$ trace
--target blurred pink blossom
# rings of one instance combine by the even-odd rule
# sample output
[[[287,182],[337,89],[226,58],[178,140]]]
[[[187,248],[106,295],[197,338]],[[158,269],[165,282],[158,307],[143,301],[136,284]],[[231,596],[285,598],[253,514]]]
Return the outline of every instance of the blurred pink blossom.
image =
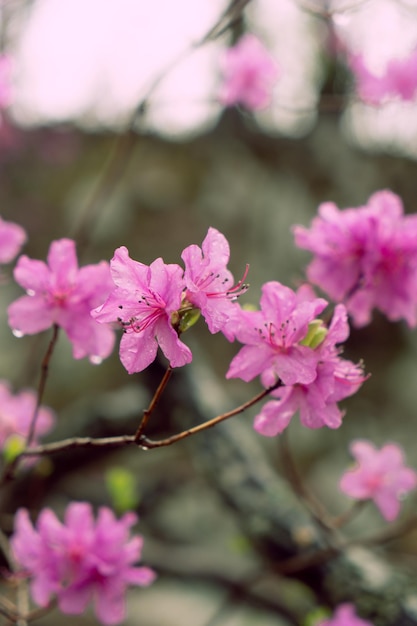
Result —
[[[87,265],[79,269],[78,265],[74,241],[66,239],[51,242],[47,262],[31,259],[24,255],[20,257],[14,271],[15,281],[27,290],[27,294],[14,302],[8,307],[9,324],[16,335],[35,334],[45,330],[56,324],[66,332],[72,344],[74,358],[78,359],[88,356],[93,363],[97,363],[111,354],[114,343],[114,333],[110,326],[98,324],[90,315],[91,309],[102,303],[112,289],[112,284],[108,263],[104,261],[95,265]]]
[[[404,215],[401,199],[392,192],[385,190],[373,194],[364,206],[341,210],[333,203],[329,202],[320,205],[318,210],[319,216],[313,219],[310,229],[300,226],[293,227],[296,245],[312,252],[315,256],[307,268],[307,278],[314,284],[318,286],[336,302],[344,302],[357,327],[370,323],[372,308],[377,308],[393,322],[403,318],[413,328],[417,323],[417,215]]]
[[[398,516],[400,508],[400,499],[405,493],[414,489],[417,485],[417,473],[412,469],[405,466],[403,452],[399,445],[393,443],[387,444],[378,451],[369,441],[357,440],[351,444],[350,449],[352,454],[358,462],[358,466],[352,470],[348,470],[342,477],[340,481],[340,490],[352,498],[362,500],[373,499],[386,521],[392,521]]]
[[[362,619],[357,616],[355,608],[352,604],[346,603],[338,606],[334,613],[332,618],[319,622],[318,626],[374,626],[371,622]]]
[[[24,390],[14,395],[10,390],[9,384],[5,381],[0,381],[0,450],[7,444],[8,437],[16,435],[24,440],[29,433],[32,417],[35,410],[37,399],[36,393],[31,390]],[[34,434],[34,439],[32,439],[32,443],[36,444],[39,437],[49,432],[55,421],[55,416],[53,411],[47,407],[41,406],[38,413]]]
[[[16,257],[24,243],[26,242],[27,236],[25,230],[20,225],[0,219],[0,262],[5,264],[11,262]]]
[[[200,310],[206,321],[211,334],[221,331],[230,339],[234,338],[228,327],[228,322],[234,317],[237,305],[236,301],[237,297],[246,291],[247,287],[243,282],[245,276],[237,285],[233,286],[234,282],[233,276],[227,268],[230,255],[230,249],[227,239],[220,232],[213,228],[209,228],[207,235],[204,240],[201,248],[196,245],[191,245],[184,249],[181,256],[185,265],[184,277],[186,288],[185,299]]]
[[[393,59],[388,62],[383,73],[379,76],[371,72],[366,65],[361,55],[352,55],[349,60],[349,64],[350,68],[354,74],[356,82],[356,87],[359,97],[365,102],[375,105],[379,105],[385,101],[390,99],[399,98],[405,101],[410,101],[414,99],[417,91],[417,48],[407,57],[403,59]]]
[[[69,503],[65,513],[65,521],[62,525],[51,509],[46,508],[41,511],[35,529],[31,523],[27,509],[21,509],[16,513],[14,533],[10,541],[16,561],[31,579],[30,588],[33,599],[41,607],[47,606],[52,596],[56,596],[59,609],[66,614],[82,614],[90,602],[94,602],[96,616],[105,625],[119,624],[125,617],[125,592],[129,585],[147,586],[155,580],[155,573],[149,567],[133,567],[140,558],[144,538],[136,535],[130,538],[130,528],[138,521],[135,513],[127,513],[118,521],[110,509],[101,506],[95,521],[90,503]]]
[[[340,349],[335,345],[346,340],[349,334],[346,311],[344,305],[338,305],[336,309],[330,326],[323,339],[315,349],[317,360],[316,378],[308,384],[297,384],[278,388],[270,393],[275,399],[267,402],[255,418],[254,425],[255,430],[265,436],[274,436],[282,432],[288,425],[294,414],[299,411],[301,424],[309,428],[320,428],[324,426],[331,428],[337,428],[341,425],[343,414],[336,403],[355,393],[366,379],[360,366],[339,357]],[[263,377],[263,382],[266,388],[274,382]]]
[[[277,63],[259,40],[253,34],[245,34],[236,45],[226,50],[221,62],[221,68],[223,75],[223,84],[220,90],[219,97],[222,104],[229,106],[240,104],[251,110],[258,110],[266,107],[271,103],[272,90],[280,73]]]
[[[165,264],[161,258],[156,259],[150,266],[132,260],[126,247],[119,247],[110,263],[112,277],[114,282],[113,289],[106,301],[90,313],[99,323],[119,323],[124,332],[120,345],[120,360],[130,374],[144,370],[156,357],[158,344],[172,367],[180,367],[192,361],[191,350],[181,341],[172,321],[178,321],[178,311],[182,302],[182,295],[185,286],[182,267],[174,264]]]

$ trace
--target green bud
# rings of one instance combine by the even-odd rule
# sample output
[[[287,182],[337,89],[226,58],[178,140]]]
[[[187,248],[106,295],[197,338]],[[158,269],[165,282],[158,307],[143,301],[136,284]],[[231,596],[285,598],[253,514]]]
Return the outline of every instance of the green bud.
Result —
[[[193,326],[198,320],[200,316],[200,310],[195,308],[191,308],[182,312],[180,310],[180,318],[178,328],[180,332],[184,332]]]
[[[8,463],[13,462],[16,457],[25,450],[25,441],[23,437],[19,435],[15,434],[8,437],[4,446],[3,451],[4,460]]]
[[[318,347],[324,340],[327,334],[328,330],[324,325],[323,321],[319,319],[316,319],[309,323],[308,327],[308,331],[306,335],[300,344],[314,349]]]
[[[242,305],[241,308],[246,311],[251,311],[251,312],[259,310],[259,307],[252,303],[246,303]]]

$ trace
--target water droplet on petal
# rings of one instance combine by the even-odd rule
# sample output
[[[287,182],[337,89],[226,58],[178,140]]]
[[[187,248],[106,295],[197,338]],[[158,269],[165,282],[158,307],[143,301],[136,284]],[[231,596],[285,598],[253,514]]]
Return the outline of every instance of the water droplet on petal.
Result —
[[[90,362],[93,364],[98,365],[102,363],[103,359],[103,358],[97,355],[92,355],[90,358]]]
[[[22,338],[24,335],[25,334],[21,331],[17,329],[13,329],[12,332],[13,335],[18,338]]]
[[[27,289],[26,293],[27,293],[28,296],[34,296],[36,292],[35,291],[31,289]]]

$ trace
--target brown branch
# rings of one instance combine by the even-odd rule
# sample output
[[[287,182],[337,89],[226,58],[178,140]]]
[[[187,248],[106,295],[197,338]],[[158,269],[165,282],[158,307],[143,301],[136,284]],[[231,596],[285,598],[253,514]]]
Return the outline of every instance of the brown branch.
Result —
[[[171,376],[172,372],[172,368],[168,367],[147,409],[143,411],[143,416],[140,424],[135,434],[134,439],[136,443],[138,443],[142,434],[145,429],[150,417],[156,406]]]
[[[37,419],[42,402],[47,380],[50,360],[52,356],[54,348],[58,338],[59,328],[56,323],[53,326],[53,334],[41,364],[41,374],[38,387],[36,405],[31,420],[29,431],[26,440],[25,445],[29,447],[34,436]]]
[[[57,453],[77,448],[116,448],[135,443],[134,435],[121,435],[123,436],[106,437],[102,438],[80,437],[76,437],[65,439],[61,441],[38,445],[38,446],[29,448],[22,452],[17,459],[30,456],[48,456]]]
[[[152,440],[143,435],[139,438],[138,443],[142,448],[149,449],[171,445],[190,436],[211,428],[220,423],[230,418],[243,412],[264,398],[281,385],[281,381],[278,381],[275,385],[264,390],[245,403],[230,411],[219,415],[216,417],[191,428],[185,430],[175,435],[158,441]]]
[[[158,441],[152,440],[143,435],[125,435],[101,438],[81,437],[75,437],[56,442],[43,444],[26,449],[15,459],[11,466],[14,467],[21,458],[32,456],[45,456],[77,448],[112,448],[121,447],[132,444],[136,444],[143,449],[149,449],[169,446],[188,437],[213,427],[219,423],[243,412],[264,398],[281,385],[281,381],[278,381],[275,385],[264,390],[249,400],[229,412],[223,413],[194,427],[185,430],[170,437]],[[155,399],[162,384],[164,388],[169,377],[166,373],[150,405],[151,406]]]

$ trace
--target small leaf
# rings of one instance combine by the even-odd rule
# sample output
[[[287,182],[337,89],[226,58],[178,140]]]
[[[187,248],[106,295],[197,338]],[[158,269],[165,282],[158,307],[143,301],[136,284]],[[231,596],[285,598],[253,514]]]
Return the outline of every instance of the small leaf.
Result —
[[[138,492],[138,487],[136,479],[132,472],[122,467],[115,467],[108,470],[105,477],[106,485],[110,495],[114,509],[119,513],[123,513],[130,510],[134,510],[137,506],[140,499]]]
[[[13,462],[16,457],[25,449],[25,441],[23,437],[19,435],[15,434],[8,437],[5,443],[3,450],[3,455],[6,462],[9,463]]]
[[[317,626],[323,621],[329,618],[330,614],[329,610],[321,606],[314,609],[308,613],[303,621],[302,626]]]

